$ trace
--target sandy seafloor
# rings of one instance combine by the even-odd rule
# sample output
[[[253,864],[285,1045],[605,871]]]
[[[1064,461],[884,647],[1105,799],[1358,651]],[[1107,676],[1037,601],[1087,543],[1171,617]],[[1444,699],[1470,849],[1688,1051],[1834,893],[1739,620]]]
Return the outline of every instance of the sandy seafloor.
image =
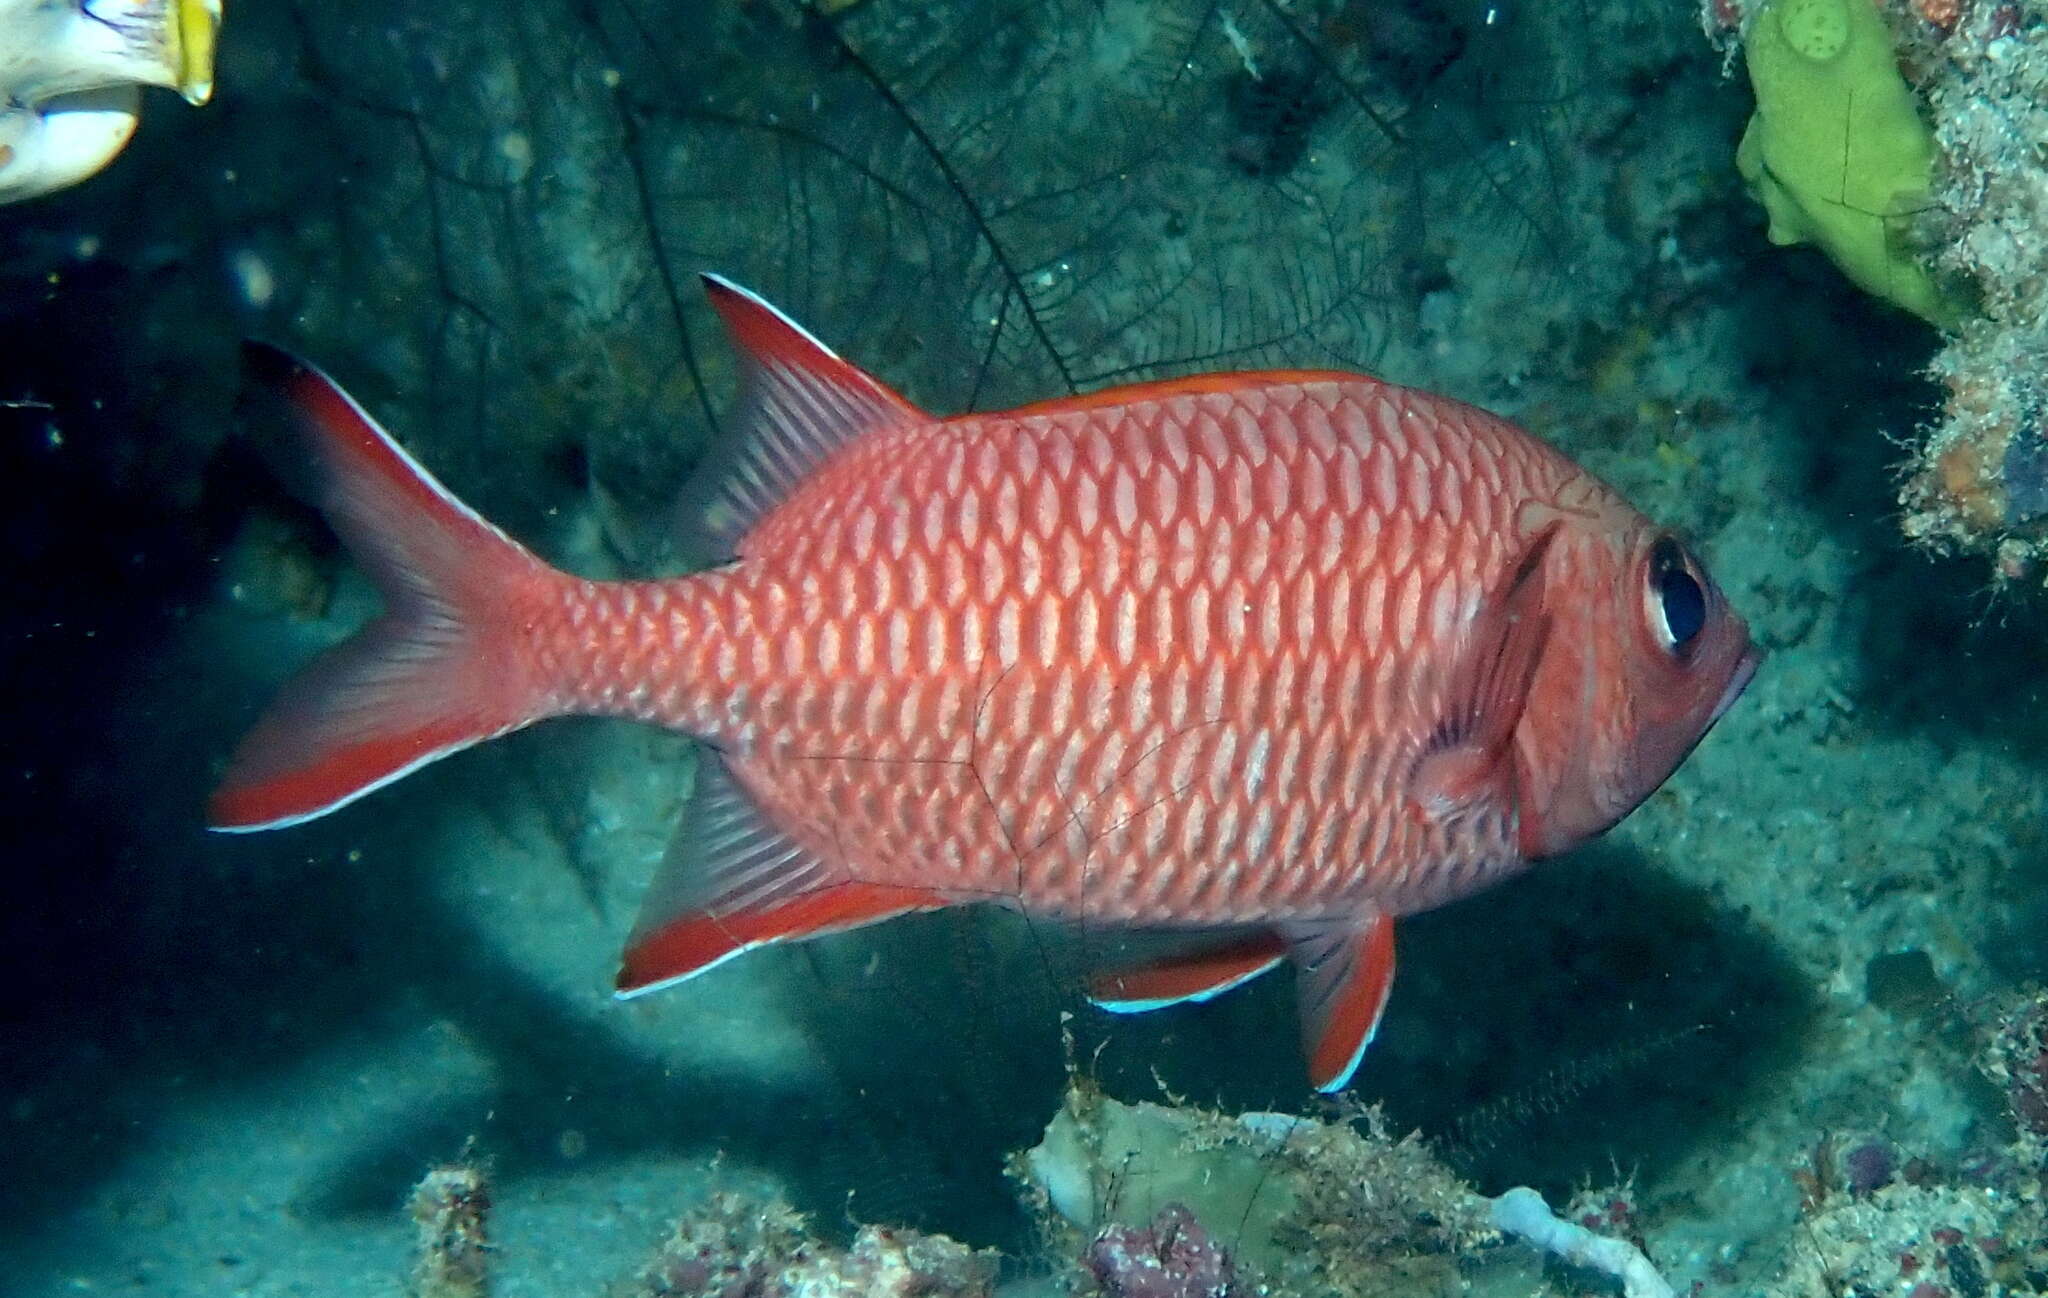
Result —
[[[1305,1108],[1287,979],[1144,1021],[1094,1014],[1035,932],[1007,916],[950,913],[746,958],[675,991],[621,1006],[607,994],[618,944],[688,785],[688,743],[615,723],[554,723],[448,762],[314,826],[255,838],[201,833],[203,792],[274,683],[368,614],[372,596],[235,434],[236,342],[273,337],[327,365],[460,493],[559,563],[595,575],[674,571],[669,503],[730,397],[730,362],[688,276],[715,267],[756,286],[929,409],[987,407],[1126,377],[1249,364],[1354,365],[1521,418],[1696,540],[1771,656],[1751,691],[1666,788],[1604,841],[1488,895],[1405,924],[1394,1004],[1356,1089],[1446,1143],[1483,1190],[1529,1181],[1555,1196],[1633,1175],[1652,1252],[1682,1286],[1761,1292],[1800,1246],[1798,1169],[1818,1142],[1881,1139],[1938,1169],[1959,1169],[2007,1139],[1999,1097],[1977,1072],[1990,1006],[2042,970],[2040,612],[1985,596],[1980,568],[1903,551],[1889,468],[1933,396],[1917,377],[1934,336],[1849,292],[1814,254],[1769,248],[1732,168],[1747,97],[1683,5],[1386,6],[1407,32],[1356,37],[1364,6],[867,2],[828,29],[772,2],[521,6],[234,6],[214,105],[195,110],[155,95],[130,155],[81,190],[0,215],[0,420],[7,462],[8,862],[0,935],[0,1293],[342,1295],[396,1292],[409,1265],[404,1190],[426,1167],[470,1148],[493,1169],[498,1294],[593,1295],[628,1281],[677,1213],[717,1184],[776,1189],[835,1231],[846,1219],[914,1224],[1013,1252],[1019,1277],[1042,1267],[999,1165],[1050,1117],[1063,1084],[1062,1015],[1086,1068],[1126,1099],[1175,1092],[1226,1107]],[[1227,16],[1308,124],[1294,135],[1235,106]]]

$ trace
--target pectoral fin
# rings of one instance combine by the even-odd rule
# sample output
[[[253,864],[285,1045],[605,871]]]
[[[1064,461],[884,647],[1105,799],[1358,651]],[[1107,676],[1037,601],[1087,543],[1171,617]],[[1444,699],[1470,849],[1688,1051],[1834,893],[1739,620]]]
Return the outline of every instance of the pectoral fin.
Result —
[[[1545,606],[1544,559],[1561,525],[1553,523],[1533,538],[1497,588],[1487,596],[1449,681],[1437,726],[1410,779],[1411,797],[1424,813],[1438,820],[1456,818],[1490,804],[1504,810],[1512,801],[1513,758],[1512,743],[1551,632],[1552,619]]]

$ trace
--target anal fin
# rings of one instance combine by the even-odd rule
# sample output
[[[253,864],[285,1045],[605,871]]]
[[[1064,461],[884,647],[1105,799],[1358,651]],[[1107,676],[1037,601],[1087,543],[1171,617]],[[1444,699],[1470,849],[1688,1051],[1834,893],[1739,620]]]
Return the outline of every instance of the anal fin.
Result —
[[[1255,978],[1277,965],[1288,954],[1286,942],[1270,930],[1257,930],[1232,940],[1208,944],[1165,957],[1104,971],[1089,979],[1088,999],[1098,1007],[1113,1013],[1141,1013],[1180,1003],[1206,1001]]]
[[[695,787],[675,837],[650,887],[624,951],[616,984],[619,997],[635,996],[693,977],[753,947],[851,929],[907,913],[947,906],[950,900],[932,890],[857,881],[841,865],[826,862],[768,822],[723,758],[708,750],[700,752]]]
[[[616,992],[623,999],[684,981],[754,947],[852,929],[916,911],[940,908],[949,903],[928,890],[849,882],[806,893],[784,903],[719,913],[710,910],[684,915],[635,937],[623,954]]]
[[[1387,1001],[1395,970],[1394,922],[1391,916],[1376,912],[1362,923],[1290,926],[1290,958],[1295,964],[1302,1033],[1311,1081],[1317,1090],[1326,1093],[1340,1090],[1349,1082],[1376,1031]]]

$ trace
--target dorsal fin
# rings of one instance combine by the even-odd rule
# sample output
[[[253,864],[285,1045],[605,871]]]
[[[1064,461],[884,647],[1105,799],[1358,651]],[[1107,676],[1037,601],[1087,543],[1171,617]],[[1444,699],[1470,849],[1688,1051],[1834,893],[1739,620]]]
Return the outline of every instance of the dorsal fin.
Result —
[[[797,485],[846,444],[870,432],[929,421],[929,417],[872,376],[841,357],[761,297],[719,275],[702,275],[707,295],[725,323],[740,356],[741,396],[732,418],[727,450],[717,457],[718,477],[709,483],[699,522],[706,543],[720,559],[738,554],[741,538]]]

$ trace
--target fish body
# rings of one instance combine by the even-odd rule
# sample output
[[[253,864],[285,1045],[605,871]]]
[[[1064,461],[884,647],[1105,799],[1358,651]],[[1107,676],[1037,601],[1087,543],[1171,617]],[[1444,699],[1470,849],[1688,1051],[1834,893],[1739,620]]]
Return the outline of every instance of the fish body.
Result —
[[[139,116],[142,85],[176,89],[192,104],[204,104],[212,94],[215,43],[222,10],[218,0],[0,0],[0,145],[0,203],[20,201],[75,184],[105,167],[132,137]]]
[[[456,503],[323,377],[271,352],[258,365],[302,410],[330,519],[379,580],[390,611],[300,680],[246,740],[211,808],[218,828],[263,828],[321,814],[438,755],[548,715],[628,716],[696,735],[709,749],[678,838],[628,947],[619,986],[629,994],[690,976],[753,946],[947,905],[991,901],[1078,924],[1177,935],[1163,956],[1100,975],[1094,998],[1125,1011],[1209,997],[1293,957],[1313,1081],[1342,1086],[1371,1035],[1393,974],[1392,920],[1461,896],[1602,831],[1654,790],[1741,690],[1757,663],[1744,626],[1685,547],[1547,444],[1479,409],[1356,374],[1294,371],[1210,376],[1130,387],[993,414],[938,418],[920,412],[744,290],[714,279],[709,287],[746,359],[749,450],[711,511],[732,562],[670,581],[597,583],[558,573]]]

